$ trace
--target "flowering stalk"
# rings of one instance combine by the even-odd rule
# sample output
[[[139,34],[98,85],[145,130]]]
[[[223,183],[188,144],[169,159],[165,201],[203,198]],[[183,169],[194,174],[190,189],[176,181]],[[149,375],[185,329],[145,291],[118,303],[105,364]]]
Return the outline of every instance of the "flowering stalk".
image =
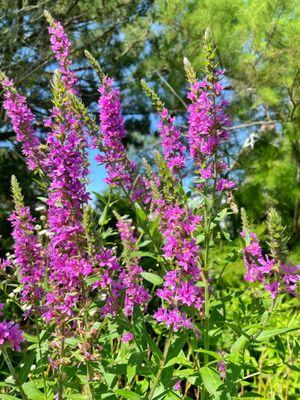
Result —
[[[143,79],[141,82],[143,88],[146,93],[151,99],[159,115],[160,119],[159,128],[161,137],[162,147],[162,152],[167,165],[175,176],[178,174],[182,175],[182,172],[185,167],[185,155],[186,149],[182,141],[182,134],[179,128],[175,127],[175,118],[171,116],[168,110],[164,105],[156,93],[148,86]]]
[[[209,351],[210,307],[209,274],[209,260],[211,241],[213,237],[213,232],[212,223],[215,216],[217,204],[217,195],[219,195],[224,191],[230,191],[235,187],[235,183],[219,176],[227,167],[225,163],[221,161],[219,156],[220,146],[224,140],[228,139],[229,134],[227,128],[230,123],[229,118],[225,111],[227,103],[222,97],[222,93],[223,87],[220,82],[223,73],[218,68],[218,63],[215,56],[215,48],[210,36],[209,31],[207,31],[204,40],[204,55],[206,67],[206,78],[201,81],[197,81],[195,73],[190,63],[185,59],[185,68],[190,86],[190,90],[188,97],[192,103],[188,106],[189,118],[189,123],[188,138],[190,153],[194,161],[196,168],[196,172],[199,177],[197,184],[198,190],[211,195],[211,202],[204,201],[204,218],[205,250],[203,264],[203,269],[201,274],[204,285],[205,320],[204,337],[204,367],[209,363]],[[208,399],[209,394],[204,386],[202,392],[204,399]]]
[[[4,90],[4,97],[5,99],[3,105],[12,123],[13,129],[16,134],[16,138],[18,142],[22,143],[22,151],[26,158],[28,169],[33,170],[38,168],[42,168],[44,157],[44,155],[41,150],[40,141],[33,127],[34,116],[28,105],[25,97],[17,93],[12,80],[8,79],[2,71],[0,71],[0,82]]]
[[[124,124],[124,119],[122,115],[122,110],[119,90],[114,87],[114,80],[104,74],[99,64],[88,51],[84,51],[92,66],[98,74],[101,81],[99,89],[100,96],[98,101],[101,130],[101,138],[94,137],[94,146],[100,150],[101,154],[96,156],[96,161],[104,165],[108,176],[104,181],[113,187],[118,187],[124,189],[125,193],[130,193],[130,196],[133,201],[140,200],[147,203],[148,202],[145,183],[141,177],[137,176],[136,163],[128,159],[126,150],[122,142],[126,135]]]
[[[133,230],[132,221],[128,219],[126,220],[119,218],[117,225],[124,249],[123,253],[123,257],[125,261],[126,270],[123,271],[120,275],[120,279],[123,283],[125,291],[125,316],[133,316],[134,307],[137,305],[143,309],[145,309],[150,299],[148,291],[143,287],[141,273],[143,271],[139,264],[140,257],[134,255],[134,252],[138,250],[135,236]]]
[[[34,219],[30,213],[29,207],[25,207],[23,203],[23,198],[19,185],[15,176],[12,176],[11,181],[12,192],[15,205],[15,211],[9,218],[13,226],[14,252],[16,258],[16,262],[20,270],[22,288],[21,297],[21,301],[26,305],[30,307],[26,312],[27,315],[34,310],[40,312],[39,307],[39,303],[43,296],[42,282],[45,276],[45,263],[43,257],[41,245],[35,232]]]
[[[59,74],[55,74],[53,84],[54,106],[51,118],[46,121],[46,126],[51,128],[47,141],[50,150],[47,161],[47,166],[50,180],[48,206],[49,204],[49,220],[50,241],[48,250],[50,262],[49,284],[53,289],[47,295],[48,310],[45,315],[46,319],[58,318],[71,315],[73,307],[80,299],[80,280],[91,273],[91,267],[88,261],[82,257],[83,241],[83,208],[89,197],[86,191],[85,182],[88,173],[85,156],[83,149],[86,145],[85,133],[78,119],[79,117],[72,107],[72,103],[60,78]],[[68,292],[64,291],[67,286]]]
[[[78,94],[76,87],[77,82],[77,78],[74,72],[70,69],[72,62],[70,58],[70,53],[71,43],[68,38],[64,31],[63,27],[59,21],[54,20],[48,11],[44,11],[44,14],[49,25],[48,30],[50,36],[51,48],[59,65],[59,69],[61,74],[63,83],[67,90],[74,94]]]
[[[6,363],[13,378],[21,396],[23,400],[28,400],[28,398],[23,389],[18,376],[12,364],[9,356],[5,347],[6,346],[0,346],[1,352],[2,353]]]
[[[156,375],[152,384],[151,385],[150,394],[149,392],[148,400],[152,400],[155,393],[155,391],[159,382],[162,372],[166,362],[170,347],[172,339],[172,330],[171,330],[165,342],[164,350],[163,355],[160,361],[160,363],[157,374]]]
[[[246,245],[243,251],[243,258],[246,271],[244,278],[246,282],[256,282],[261,283],[270,294],[273,300],[277,297],[280,292],[285,293],[296,294],[297,285],[300,280],[300,265],[294,266],[286,261],[287,250],[285,245],[288,240],[282,237],[285,229],[281,224],[281,219],[276,211],[273,209],[268,212],[268,224],[270,239],[270,245],[271,255],[264,255],[256,234],[250,231],[244,209],[242,212],[243,230],[240,235],[246,240]]]

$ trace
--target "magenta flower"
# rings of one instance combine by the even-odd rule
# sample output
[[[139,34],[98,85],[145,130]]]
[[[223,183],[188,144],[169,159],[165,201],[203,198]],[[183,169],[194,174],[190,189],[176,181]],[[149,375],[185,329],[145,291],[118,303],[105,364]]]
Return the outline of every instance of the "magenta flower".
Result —
[[[93,284],[93,288],[97,288],[100,292],[100,296],[105,303],[101,310],[101,316],[105,317],[107,315],[115,316],[119,311],[121,307],[122,291],[124,289],[124,285],[120,278],[120,275],[123,269],[120,265],[118,260],[113,250],[102,247],[99,251],[97,255],[95,256],[98,267],[99,268],[94,271],[99,275],[99,279]]]
[[[297,289],[297,285],[300,280],[299,270],[300,272],[300,266],[294,266],[290,264],[283,264],[274,259],[272,259],[267,255],[263,256],[257,237],[254,233],[250,233],[250,242],[243,250],[244,257],[243,258],[246,269],[246,273],[244,279],[249,282],[258,282],[262,283],[264,287],[270,294],[272,298],[276,298],[279,292],[295,294]],[[246,236],[243,231],[240,236],[244,237]]]
[[[122,342],[125,343],[132,341],[134,338],[133,334],[130,332],[125,332],[122,336]]]
[[[19,324],[15,323],[16,322],[10,321],[8,322],[4,320],[4,321],[0,322],[0,349],[2,345],[3,346],[7,345],[17,352],[21,351],[21,347],[20,346],[23,341],[24,341],[23,332],[19,327]]]
[[[33,170],[41,166],[43,161],[43,155],[39,149],[40,141],[35,132],[33,126],[34,116],[27,104],[26,98],[15,91],[12,81],[4,77],[2,83],[4,90],[4,95],[5,99],[3,105],[12,123],[13,129],[16,134],[16,138],[18,142],[22,143],[22,151],[26,158],[27,164],[29,169]]]
[[[43,294],[42,284],[45,276],[45,261],[43,255],[43,251],[34,227],[35,219],[31,216],[29,208],[24,206],[17,209],[9,218],[13,227],[14,249],[14,253],[21,277],[22,288],[21,295],[21,300],[32,308],[36,307]]]
[[[104,164],[107,172],[108,176],[105,180],[108,184],[118,186],[123,184],[126,190],[130,190],[132,183],[132,172],[135,168],[135,164],[128,162],[126,151],[122,143],[122,139],[125,137],[124,118],[122,117],[121,104],[119,97],[119,91],[113,87],[114,82],[111,78],[105,77],[103,79],[103,83],[99,90],[100,94],[99,102],[100,114],[101,129],[103,137],[103,144],[105,147],[105,154],[96,156],[97,161]]]
[[[133,228],[130,220],[119,220],[117,225],[124,249],[125,268],[120,275],[120,279],[124,286],[125,292],[125,315],[129,316],[133,314],[134,306],[138,305],[143,308],[146,307],[151,298],[148,292],[144,287],[142,283],[142,278],[140,274],[144,271],[139,265],[139,257],[133,255],[133,252],[137,250],[136,240],[134,234]]]
[[[194,326],[191,319],[187,317],[187,316],[186,312],[182,312],[177,308],[172,309],[168,309],[164,307],[160,307],[156,312],[154,315],[154,319],[158,322],[164,322],[168,329],[172,328],[174,332],[176,332],[183,328],[188,329],[194,329]]]
[[[126,135],[124,124],[124,119],[122,116],[122,110],[119,91],[115,88],[113,79],[104,76],[102,85],[99,89],[100,96],[99,101],[100,118],[102,137],[102,142],[103,148],[101,147],[102,154],[96,156],[96,161],[104,165],[108,176],[105,180],[110,186],[123,187],[126,191],[130,193],[132,200],[138,200],[149,201],[146,191],[146,185],[141,177],[135,178],[137,174],[136,168],[136,164],[128,159],[126,151],[122,141]],[[99,138],[93,141],[96,147],[99,145]]]
[[[174,384],[173,388],[174,390],[181,391],[181,380],[179,380]]]
[[[75,73],[72,71],[70,69],[72,62],[70,58],[70,53],[71,43],[68,38],[64,31],[63,27],[59,21],[54,21],[52,25],[48,27],[48,31],[50,35],[51,48],[55,55],[56,60],[58,61],[60,73],[61,73],[63,82],[66,88],[72,93],[77,94],[76,84],[77,80]]]
[[[227,366],[226,362],[222,359],[223,360],[219,360],[217,364],[217,369],[221,378],[224,379],[226,379],[227,371]],[[220,352],[221,355],[225,354],[223,353],[225,352]]]
[[[235,186],[234,182],[224,179],[218,180],[217,174],[225,170],[226,168],[223,162],[216,159],[221,143],[229,138],[229,133],[227,128],[230,124],[230,120],[225,110],[228,102],[222,98],[223,87],[219,81],[222,79],[222,71],[217,71],[212,81],[207,79],[201,81],[197,81],[192,84],[188,96],[191,102],[188,108],[189,114],[189,123],[188,138],[190,153],[201,176],[205,181],[214,178],[217,182],[217,191],[232,190]],[[199,188],[203,187],[200,183]]]
[[[68,97],[63,92],[61,99],[61,107],[51,109],[51,117],[46,122],[46,126],[51,129],[47,139],[49,151],[45,164],[50,182],[48,190],[49,196],[47,203],[49,207],[48,218],[50,241],[47,251],[49,258],[49,282],[51,289],[47,296],[47,307],[45,316],[48,320],[52,315],[57,314],[58,320],[62,315],[70,316],[77,303],[81,298],[80,294],[82,285],[82,280],[91,273],[92,269],[90,264],[83,251],[84,245],[83,240],[84,230],[82,225],[83,215],[83,209],[89,198],[86,188],[86,184],[88,173],[85,151],[87,145],[86,132],[81,122],[80,116],[73,106]]]
[[[272,270],[274,266],[274,260],[271,260],[268,256],[264,257],[262,254],[262,250],[259,244],[257,237],[254,233],[250,233],[250,243],[244,248],[243,253],[244,254],[243,258],[246,269],[246,273],[244,279],[249,282],[253,282],[257,281],[259,282],[263,282],[266,274],[267,276]]]
[[[199,267],[199,257],[200,249],[193,236],[196,229],[201,220],[201,217],[193,214],[191,210],[187,210],[176,204],[174,205],[162,206],[160,210],[162,231],[165,242],[163,249],[164,255],[170,262],[174,269],[165,274],[163,287],[157,290],[157,295],[163,300],[163,304],[154,315],[154,319],[159,322],[164,322],[168,327],[172,327],[174,331],[184,328],[194,329],[193,323],[187,316],[185,311],[181,311],[181,307],[192,307],[199,311],[201,310],[203,302],[203,289],[197,286],[198,281],[201,280],[201,271]]]
[[[159,124],[160,134],[161,132],[162,147],[162,151],[168,167],[170,168],[173,173],[177,173],[181,171],[185,166],[185,152],[186,148],[182,142],[182,136],[180,130],[174,125],[175,121],[175,118],[170,116],[169,111],[165,108],[161,111],[160,116],[161,120]]]

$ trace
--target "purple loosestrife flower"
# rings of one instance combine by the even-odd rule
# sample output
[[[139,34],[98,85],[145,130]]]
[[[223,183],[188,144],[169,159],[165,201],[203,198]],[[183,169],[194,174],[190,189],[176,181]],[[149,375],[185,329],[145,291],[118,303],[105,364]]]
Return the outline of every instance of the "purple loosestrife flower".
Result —
[[[145,308],[150,300],[149,292],[143,287],[141,273],[143,271],[139,264],[139,257],[134,255],[134,253],[137,249],[136,241],[133,228],[131,224],[131,220],[121,220],[117,221],[117,225],[124,249],[123,255],[125,262],[125,270],[121,273],[120,278],[124,286],[125,292],[125,315],[129,316],[133,315],[134,306],[138,305]]]
[[[80,299],[82,280],[93,271],[89,261],[82,256],[84,230],[82,225],[83,215],[83,208],[89,198],[86,188],[86,181],[88,173],[84,149],[86,145],[86,133],[80,121],[80,116],[74,109],[68,93],[60,80],[60,76],[55,76],[53,89],[55,106],[51,112],[51,117],[46,122],[46,126],[51,129],[47,139],[47,143],[49,147],[49,152],[46,165],[50,179],[48,205],[48,217],[50,241],[48,248],[50,263],[49,283],[53,288],[47,295],[47,301],[49,308],[45,315],[47,319],[52,318],[57,311],[59,315],[70,316],[73,308]]]
[[[16,323],[12,321],[6,322],[8,321],[3,320],[0,324],[0,348],[1,350],[1,346],[5,346],[6,345],[10,347],[14,350],[19,352],[21,349],[20,344],[24,341],[23,332],[19,327],[19,324]]]
[[[230,120],[225,110],[228,102],[222,96],[223,87],[220,82],[223,72],[219,71],[214,72],[213,79],[207,79],[200,81],[194,81],[191,86],[188,96],[191,102],[188,108],[189,116],[189,123],[188,138],[190,153],[197,167],[201,178],[205,180],[213,178],[217,179],[217,174],[225,170],[227,167],[225,163],[217,161],[217,153],[222,142],[228,139],[229,135],[227,128],[230,124]],[[235,187],[234,182],[224,179],[220,179],[217,183],[216,191],[230,190]]]
[[[294,266],[290,264],[278,262],[278,260],[272,259],[267,255],[263,256],[257,237],[254,233],[249,233],[249,242],[243,250],[244,257],[243,258],[246,269],[245,280],[249,282],[257,282],[262,283],[264,287],[270,294],[272,298],[276,298],[280,292],[286,293],[295,294],[297,289],[297,285],[300,280],[300,266]],[[241,232],[241,236],[246,237],[245,232]]]
[[[55,20],[51,20],[48,29],[50,36],[51,48],[54,53],[59,65],[59,69],[62,76],[62,80],[66,88],[73,94],[77,94],[76,84],[77,80],[75,72],[71,71],[70,69],[72,62],[70,58],[70,53],[71,43],[68,38],[64,31],[63,27],[60,22]]]
[[[288,293],[295,294],[296,295],[298,282],[300,282],[300,265],[292,266],[294,265],[288,264],[283,264],[280,271],[283,279],[282,283],[284,287],[284,291]]]
[[[141,199],[146,193],[145,184],[140,176],[133,187],[136,173],[136,164],[128,159],[126,151],[124,146],[122,140],[126,135],[122,113],[119,91],[115,88],[113,79],[103,75],[102,84],[99,89],[100,96],[99,101],[100,119],[103,145],[104,149],[104,154],[96,156],[96,160],[105,166],[108,177],[104,180],[110,185],[118,187],[123,186],[128,192],[131,191],[131,196],[133,200]],[[97,139],[94,144],[97,146]]]
[[[122,342],[125,343],[132,341],[134,338],[133,334],[130,332],[125,332],[122,336]]]
[[[108,184],[118,186],[122,183],[127,190],[130,190],[132,182],[132,178],[131,173],[134,167],[134,165],[128,162],[126,151],[122,143],[122,140],[126,135],[124,127],[124,118],[122,117],[121,104],[119,97],[119,91],[113,87],[114,81],[110,78],[104,76],[102,85],[99,89],[100,95],[99,102],[101,127],[103,138],[103,145],[105,146],[106,150],[104,155],[98,155],[96,159],[100,163],[104,163],[108,176],[105,180]]]
[[[217,362],[217,369],[221,378],[224,379],[226,379],[227,369],[227,365],[226,363],[223,359]],[[219,352],[223,357],[224,353],[225,352]]]
[[[33,126],[34,115],[28,106],[25,97],[17,93],[13,85],[13,81],[5,77],[2,79],[2,83],[5,93],[4,95],[5,99],[3,105],[12,123],[13,129],[16,134],[16,138],[18,142],[22,143],[22,149],[23,153],[26,157],[28,168],[33,170],[42,165],[43,155],[39,147],[40,141],[35,132]]]
[[[173,389],[177,391],[181,391],[181,380],[179,380],[174,384]]]
[[[98,268],[99,270],[95,269],[95,273],[99,275],[99,279],[93,284],[93,288],[97,288],[100,290],[100,294],[101,300],[105,300],[105,305],[101,309],[101,316],[105,317],[106,315],[110,315],[115,316],[118,312],[121,306],[120,304],[121,300],[122,291],[124,286],[120,279],[120,275],[122,271],[122,267],[120,265],[115,253],[112,249],[106,249],[103,246],[95,257],[97,262]]]
[[[169,111],[164,107],[160,114],[161,120],[159,124],[160,134],[161,132],[162,148],[163,154],[168,166],[173,173],[177,173],[181,171],[185,166],[185,152],[186,148],[182,142],[181,131],[174,125],[175,121],[175,118],[170,116]]]
[[[256,235],[254,233],[250,233],[250,243],[244,248],[243,253],[243,258],[246,269],[246,273],[244,277],[246,281],[251,282],[256,282],[254,281],[263,282],[264,280],[264,276],[269,274],[272,270],[274,266],[274,260],[271,260],[268,256],[264,257]]]
[[[42,283],[45,276],[45,261],[43,255],[43,251],[38,239],[34,226],[35,220],[30,213],[29,207],[16,207],[16,211],[9,218],[13,227],[14,249],[14,253],[21,277],[22,288],[21,295],[22,302],[29,305],[34,309],[39,301],[41,300],[43,293]]]
[[[184,328],[194,329],[192,320],[187,317],[184,307],[193,307],[200,311],[203,303],[203,288],[198,287],[197,284],[201,278],[201,271],[199,267],[199,254],[200,250],[193,235],[197,227],[201,220],[201,217],[193,214],[191,210],[187,210],[176,204],[174,205],[166,205],[161,213],[162,223],[162,230],[165,240],[164,251],[164,255],[172,264],[176,268],[167,272],[164,278],[163,288],[157,290],[157,295],[163,300],[163,304],[153,316],[159,322],[165,322],[168,328],[172,326],[174,331]]]

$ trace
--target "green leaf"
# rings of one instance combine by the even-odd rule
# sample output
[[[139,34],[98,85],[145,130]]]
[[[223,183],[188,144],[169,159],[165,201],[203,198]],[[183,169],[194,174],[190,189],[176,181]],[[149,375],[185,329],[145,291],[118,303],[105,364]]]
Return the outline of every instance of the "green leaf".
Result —
[[[30,400],[44,400],[45,398],[44,394],[38,389],[36,384],[35,381],[31,381],[22,385],[23,389],[27,396]],[[41,381],[36,381],[39,382]]]
[[[201,368],[200,369],[200,374],[202,378],[204,386],[210,394],[215,394],[220,386],[222,385],[222,382],[219,375],[217,371],[209,367],[203,367]]]
[[[0,400],[19,400],[20,398],[13,396],[12,395],[0,394]]]
[[[142,227],[146,225],[147,225],[147,216],[143,209],[142,208],[139,204],[140,203],[135,202],[135,209],[138,221],[139,221],[142,226]]]
[[[30,353],[25,359],[24,365],[23,365],[18,374],[19,376],[19,380],[21,384],[21,385],[28,379],[28,375],[33,364],[35,360],[35,356],[36,357],[34,352]]]
[[[166,361],[167,363],[173,359],[173,358],[177,357],[182,349],[186,343],[187,339],[187,336],[188,335],[184,334],[178,337],[170,347]]]
[[[146,331],[145,334],[145,338],[149,346],[154,358],[155,358],[156,363],[159,363],[161,359],[162,355],[162,353],[161,351],[152,338]]]
[[[244,393],[243,397],[233,397],[233,400],[247,399],[250,398],[263,398],[263,396],[257,393],[253,392],[250,392],[245,394]]]
[[[231,353],[239,352],[243,351],[246,346],[249,342],[249,336],[253,335],[257,330],[256,328],[252,328],[248,330],[246,334],[244,334],[238,338],[231,348]]]
[[[162,278],[158,275],[154,273],[148,272],[142,272],[140,275],[147,281],[157,286],[162,284],[163,282],[163,278]]]
[[[137,367],[138,369],[146,356],[146,352],[134,352],[134,353],[130,355],[127,366],[127,376],[129,383],[131,382],[136,375]]]
[[[136,400],[140,400],[141,398],[141,396],[129,390],[125,389],[119,389],[115,391],[115,393],[116,395],[124,397],[126,399]]]
[[[37,197],[37,199],[44,203],[47,203],[48,202],[48,198],[44,197]]]
[[[195,352],[203,353],[208,354],[215,358],[215,359],[220,360],[222,359],[221,355],[215,352],[209,350],[201,349],[196,349]]]
[[[150,252],[143,251],[137,250],[139,251],[134,251],[130,254],[134,257],[147,257],[152,258],[156,260],[157,258],[154,254]]]
[[[300,327],[292,327],[288,328],[283,328],[271,329],[265,330],[260,333],[256,339],[256,340],[261,341],[265,340],[271,337],[293,331],[298,330],[300,329]]]

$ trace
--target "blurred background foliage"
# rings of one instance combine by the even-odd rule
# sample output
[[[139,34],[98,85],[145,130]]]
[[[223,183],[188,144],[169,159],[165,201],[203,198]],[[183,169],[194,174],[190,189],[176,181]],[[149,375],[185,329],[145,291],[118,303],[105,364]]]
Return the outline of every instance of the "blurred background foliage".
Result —
[[[252,220],[259,226],[264,224],[267,208],[274,206],[279,210],[291,236],[290,247],[297,253],[297,243],[300,233],[299,201],[300,197],[300,110],[299,68],[300,50],[300,4],[298,0],[96,0],[53,1],[49,0],[2,0],[0,4],[1,17],[0,28],[1,37],[0,50],[1,69],[14,79],[21,92],[27,95],[31,106],[37,115],[36,128],[42,136],[42,120],[50,107],[49,80],[55,65],[49,46],[49,39],[42,10],[48,9],[53,16],[62,21],[73,43],[74,68],[80,77],[82,98],[96,116],[97,81],[83,55],[83,49],[87,48],[99,61],[105,71],[116,78],[122,92],[124,112],[129,135],[127,140],[133,154],[149,155],[152,149],[158,145],[156,120],[150,105],[140,86],[140,79],[145,78],[159,93],[173,113],[179,116],[178,122],[184,126],[186,121],[185,95],[187,87],[182,60],[184,56],[192,62],[201,78],[203,64],[202,49],[202,38],[206,28],[210,27],[216,44],[221,65],[226,71],[226,95],[231,102],[230,111],[233,124],[232,138],[225,153],[231,164],[232,174],[239,183],[236,199],[239,205],[246,208]],[[35,189],[26,170],[11,128],[1,107],[0,161],[1,189],[1,232],[4,238],[9,236],[9,228],[6,219],[11,209],[10,195],[8,189],[10,176],[13,170],[28,195],[28,200],[32,205]],[[238,221],[232,221],[234,233],[238,234]],[[3,252],[9,248],[9,243],[4,240],[1,247]]]

